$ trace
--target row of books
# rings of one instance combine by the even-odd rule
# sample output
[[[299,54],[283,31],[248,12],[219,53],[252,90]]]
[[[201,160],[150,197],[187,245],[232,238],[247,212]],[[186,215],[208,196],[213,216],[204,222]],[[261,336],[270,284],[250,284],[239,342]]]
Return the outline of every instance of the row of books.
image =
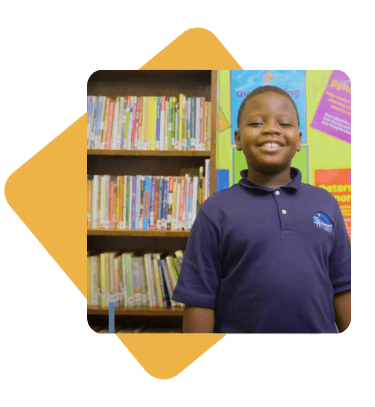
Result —
[[[138,325],[123,327],[115,327],[114,333],[119,334],[123,333],[130,334],[144,334],[148,333],[171,334],[182,334],[182,327],[159,327],[151,326],[144,324],[142,325]],[[101,325],[97,325],[95,326],[91,326],[92,330],[98,333],[109,333],[109,328]]]
[[[183,251],[179,250],[172,256],[161,253],[147,253],[142,256],[135,256],[134,252],[126,252],[122,253],[110,252],[95,254],[88,252],[87,261],[87,293],[88,305],[98,306],[108,308],[110,302],[114,303],[115,308],[154,307],[159,307],[163,308],[180,306],[184,305],[171,300],[172,295],[178,280],[181,269],[183,257]]]
[[[211,102],[206,101],[204,97],[187,97],[180,93],[179,97],[155,96],[119,96],[115,100],[105,96],[87,96],[87,149],[124,150],[190,150],[202,151],[211,149]]]
[[[207,177],[203,176],[203,165],[199,169],[199,176],[187,174],[183,176],[135,176],[87,175],[87,229],[119,230],[190,230],[194,222],[200,207],[210,195],[210,160],[206,159],[206,171]]]

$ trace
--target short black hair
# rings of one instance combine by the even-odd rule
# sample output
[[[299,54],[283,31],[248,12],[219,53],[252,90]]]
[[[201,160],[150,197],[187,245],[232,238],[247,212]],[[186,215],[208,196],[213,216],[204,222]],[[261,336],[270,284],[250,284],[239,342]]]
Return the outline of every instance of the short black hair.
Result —
[[[300,126],[300,120],[298,110],[296,105],[294,101],[288,92],[287,92],[281,88],[275,86],[267,85],[266,86],[262,86],[254,89],[254,90],[250,92],[242,102],[239,109],[237,119],[237,125],[239,130],[241,116],[248,100],[255,96],[263,93],[270,92],[278,93],[287,97],[292,103],[296,111],[297,116],[298,120],[298,126]]]

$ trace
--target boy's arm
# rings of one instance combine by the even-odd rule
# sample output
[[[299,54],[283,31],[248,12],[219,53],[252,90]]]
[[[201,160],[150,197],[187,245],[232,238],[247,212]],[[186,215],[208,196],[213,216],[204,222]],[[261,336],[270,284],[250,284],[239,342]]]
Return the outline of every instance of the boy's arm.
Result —
[[[185,305],[183,316],[183,333],[212,333],[214,329],[215,317],[215,310],[210,308],[201,308],[201,307]]]
[[[333,299],[333,303],[335,315],[336,324],[340,333],[346,330],[350,324],[351,320],[351,290],[335,294]]]

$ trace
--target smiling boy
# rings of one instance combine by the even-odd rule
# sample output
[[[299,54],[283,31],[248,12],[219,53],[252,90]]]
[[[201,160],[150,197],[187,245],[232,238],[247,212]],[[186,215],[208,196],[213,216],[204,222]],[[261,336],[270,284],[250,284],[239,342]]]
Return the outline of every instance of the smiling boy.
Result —
[[[302,183],[300,170],[290,166],[294,155],[301,150],[301,138],[298,111],[292,98],[279,87],[265,86],[256,89],[248,95],[241,105],[238,115],[238,129],[235,133],[236,149],[244,152],[248,169],[241,171],[242,178],[239,183],[210,197],[201,207],[191,231],[185,253],[179,280],[173,295],[174,300],[185,304],[183,333],[335,333],[344,331],[350,323],[351,255],[350,243],[339,206],[335,198],[323,189]]]

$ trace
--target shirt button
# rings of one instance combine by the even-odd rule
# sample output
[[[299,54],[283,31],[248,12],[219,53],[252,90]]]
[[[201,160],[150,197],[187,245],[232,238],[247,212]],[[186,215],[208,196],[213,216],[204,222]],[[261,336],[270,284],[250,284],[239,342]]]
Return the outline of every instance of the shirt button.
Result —
[[[283,214],[286,214],[287,212],[284,208],[282,211]]]
[[[276,191],[275,193],[276,195],[280,195],[280,191]]]

